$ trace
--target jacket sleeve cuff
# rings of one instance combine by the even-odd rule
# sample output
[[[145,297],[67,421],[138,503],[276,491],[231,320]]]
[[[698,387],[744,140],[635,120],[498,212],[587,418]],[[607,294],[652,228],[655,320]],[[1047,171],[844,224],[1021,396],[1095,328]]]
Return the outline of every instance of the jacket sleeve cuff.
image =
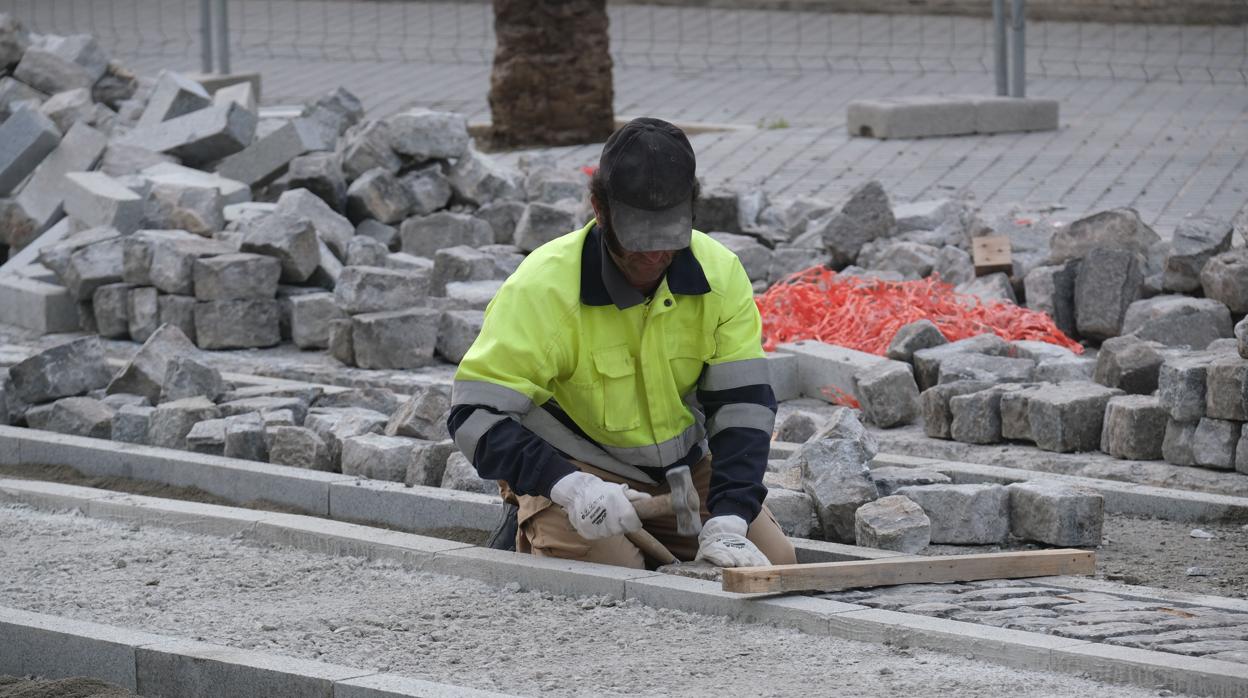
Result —
[[[732,499],[724,498],[717,502],[715,506],[711,511],[712,516],[716,516],[735,515],[740,517],[748,523],[752,523],[761,511],[761,504],[751,504]]]
[[[542,469],[537,483],[538,493],[542,496],[549,498],[552,489],[557,482],[564,477],[580,470],[560,456],[554,456]]]

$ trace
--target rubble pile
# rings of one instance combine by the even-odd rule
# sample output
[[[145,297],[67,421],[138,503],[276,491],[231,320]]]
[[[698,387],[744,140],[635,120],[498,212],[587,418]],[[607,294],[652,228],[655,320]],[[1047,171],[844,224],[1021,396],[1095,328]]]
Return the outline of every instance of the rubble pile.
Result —
[[[451,442],[445,422],[450,408],[450,388],[434,384],[405,397],[377,387],[331,391],[302,383],[294,387],[236,386],[223,379],[178,327],[167,323],[155,330],[132,360],[116,372],[109,367],[99,338],[85,337],[52,347],[12,366],[0,391],[0,421],[50,431],[347,474],[414,485],[497,493],[497,484],[480,478]]]

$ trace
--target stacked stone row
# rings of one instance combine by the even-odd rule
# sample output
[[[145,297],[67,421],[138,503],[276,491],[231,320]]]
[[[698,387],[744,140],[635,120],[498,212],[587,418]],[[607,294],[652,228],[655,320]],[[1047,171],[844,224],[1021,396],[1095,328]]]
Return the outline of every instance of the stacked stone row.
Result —
[[[162,447],[406,483],[496,494],[497,484],[482,480],[449,438],[445,424],[451,395],[446,385],[430,384],[405,398],[385,389],[354,389],[328,392],[316,386],[234,386],[219,372],[176,326],[161,326],[127,365],[117,372],[109,368],[99,338],[87,337],[55,346],[12,366],[0,391],[0,422],[74,435]]]
[[[778,432],[803,444],[787,460],[770,464],[767,481],[774,485],[802,488],[811,498],[822,536],[827,540],[916,554],[931,545],[1002,545],[1012,538],[1052,545],[1092,547],[1100,546],[1104,507],[1102,495],[1092,490],[1046,479],[1009,484],[954,484],[944,474],[919,468],[869,467],[878,450],[878,444],[849,408],[842,408],[812,432],[806,431],[815,422],[799,411],[780,424]]]

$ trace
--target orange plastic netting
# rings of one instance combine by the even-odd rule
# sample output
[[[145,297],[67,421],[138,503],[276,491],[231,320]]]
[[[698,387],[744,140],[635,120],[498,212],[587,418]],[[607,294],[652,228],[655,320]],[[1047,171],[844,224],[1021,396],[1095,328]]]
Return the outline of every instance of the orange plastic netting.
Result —
[[[812,339],[882,356],[898,329],[921,318],[931,320],[951,342],[991,332],[1007,340],[1037,340],[1066,347],[1081,354],[1084,348],[1059,330],[1047,314],[1001,301],[985,303],[974,296],[956,293],[951,285],[934,276],[921,280],[897,282],[842,275],[821,266],[798,272],[775,284],[755,300],[762,316],[764,348],[771,352],[780,343]]]

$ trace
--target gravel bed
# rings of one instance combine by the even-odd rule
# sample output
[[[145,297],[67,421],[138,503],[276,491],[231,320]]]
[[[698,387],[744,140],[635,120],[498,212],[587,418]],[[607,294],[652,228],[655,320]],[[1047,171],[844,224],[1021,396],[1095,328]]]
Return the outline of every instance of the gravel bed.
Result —
[[[522,695],[808,696],[819,686],[841,695],[1073,696],[1096,695],[1103,698],[1156,696],[1159,691],[1110,685],[1056,673],[1018,671],[952,655],[805,635],[799,632],[597,598],[571,599],[538,592],[521,592],[516,584],[499,588],[460,578],[408,571],[390,562],[335,557],[163,529],[121,525],[68,513],[49,513],[13,505],[0,507],[0,604],[158,633]]]

